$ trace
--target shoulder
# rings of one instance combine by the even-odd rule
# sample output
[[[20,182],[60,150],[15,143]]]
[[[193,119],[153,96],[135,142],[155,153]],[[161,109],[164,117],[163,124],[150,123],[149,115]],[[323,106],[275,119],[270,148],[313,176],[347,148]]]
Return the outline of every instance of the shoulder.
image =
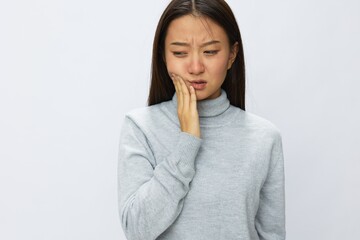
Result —
[[[156,105],[140,107],[132,109],[125,113],[124,118],[123,120],[127,122],[131,122],[131,124],[135,125],[140,129],[144,131],[148,129],[154,128],[158,128],[157,127],[156,125],[162,122],[164,117],[165,117],[160,107],[161,104],[156,104]]]
[[[126,118],[124,119],[129,119],[133,121],[134,123],[138,123],[139,124],[148,122],[153,120],[155,116],[157,116],[160,110],[159,105],[160,104],[156,104],[156,105],[141,107],[136,108],[132,109],[125,113],[124,117]]]
[[[251,132],[260,134],[275,139],[281,140],[281,130],[278,128],[279,127],[269,120],[263,117],[253,113],[238,108],[239,114],[241,116],[238,122],[240,124],[245,128]]]

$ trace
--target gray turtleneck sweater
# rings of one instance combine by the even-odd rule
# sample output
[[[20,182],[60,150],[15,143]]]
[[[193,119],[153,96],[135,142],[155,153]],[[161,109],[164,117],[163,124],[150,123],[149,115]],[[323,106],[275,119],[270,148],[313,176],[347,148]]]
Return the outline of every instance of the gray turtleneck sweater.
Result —
[[[177,113],[177,98],[175,93],[172,99],[155,105],[134,109],[125,114],[121,130],[118,164],[118,196],[120,217],[123,230],[128,240],[146,240],[150,239],[167,240],[259,240],[280,240],[285,239],[284,165],[281,134],[277,127],[267,120],[258,116],[231,105],[225,91],[221,88],[221,95],[217,98],[198,101],[197,105],[200,122],[201,138],[181,131]]]

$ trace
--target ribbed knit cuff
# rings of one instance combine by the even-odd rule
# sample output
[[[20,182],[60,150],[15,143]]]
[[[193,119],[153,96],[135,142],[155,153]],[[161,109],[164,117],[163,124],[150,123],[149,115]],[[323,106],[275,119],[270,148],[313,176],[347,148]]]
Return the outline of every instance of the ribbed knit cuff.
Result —
[[[178,161],[177,164],[178,165],[180,169],[184,167],[186,168],[190,168],[194,169],[194,163],[199,150],[201,145],[203,141],[204,140],[186,132],[180,132],[177,147],[179,155]]]

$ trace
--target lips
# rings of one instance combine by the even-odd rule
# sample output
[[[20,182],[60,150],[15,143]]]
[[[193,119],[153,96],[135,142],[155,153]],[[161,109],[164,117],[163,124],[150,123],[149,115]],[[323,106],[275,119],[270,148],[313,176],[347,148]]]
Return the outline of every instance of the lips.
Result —
[[[193,83],[199,84],[206,83],[206,81],[204,80],[193,80],[188,82]]]
[[[201,90],[205,89],[205,88],[207,84],[207,82],[203,80],[192,80],[194,81],[189,81],[191,85],[196,90]]]

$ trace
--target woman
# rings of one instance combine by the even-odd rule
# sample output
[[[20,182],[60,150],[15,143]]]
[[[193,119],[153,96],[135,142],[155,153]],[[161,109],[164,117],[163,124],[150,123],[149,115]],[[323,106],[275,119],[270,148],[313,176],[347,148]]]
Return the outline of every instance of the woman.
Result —
[[[126,113],[121,132],[118,176],[120,216],[123,230],[128,240],[139,239],[195,240],[202,239],[285,239],[284,165],[281,135],[277,127],[267,120],[245,111],[245,82],[244,59],[240,32],[233,13],[224,0],[172,0],[164,12],[157,27],[153,46],[152,75],[148,107],[134,109]]]

